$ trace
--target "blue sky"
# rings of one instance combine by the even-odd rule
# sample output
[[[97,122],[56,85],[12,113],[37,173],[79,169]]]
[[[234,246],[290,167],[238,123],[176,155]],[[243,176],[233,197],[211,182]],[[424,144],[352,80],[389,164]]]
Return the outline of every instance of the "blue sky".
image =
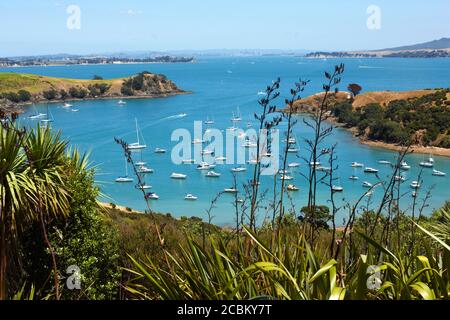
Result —
[[[266,49],[349,50],[382,48],[427,41],[450,36],[450,0],[413,1],[399,0],[347,0],[343,1],[331,0],[280,0],[276,1],[260,0],[173,0],[169,1],[141,0],[95,0],[26,0],[0,0],[0,56],[58,53],[88,53],[145,50]],[[68,16],[66,9],[70,4],[79,5],[81,12],[81,30],[68,30],[66,23]],[[381,10],[381,30],[368,30],[366,23],[368,18],[367,9],[370,5],[377,5]]]

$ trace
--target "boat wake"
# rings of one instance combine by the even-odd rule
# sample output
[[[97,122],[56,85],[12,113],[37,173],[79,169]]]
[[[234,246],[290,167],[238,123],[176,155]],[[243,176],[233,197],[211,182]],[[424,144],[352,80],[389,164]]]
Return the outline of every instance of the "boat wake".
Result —
[[[164,119],[170,120],[173,119],[179,119],[184,118],[188,116],[186,113],[183,113],[181,114],[170,116]]]
[[[364,69],[383,69],[383,67],[369,66],[362,65],[357,68]]]

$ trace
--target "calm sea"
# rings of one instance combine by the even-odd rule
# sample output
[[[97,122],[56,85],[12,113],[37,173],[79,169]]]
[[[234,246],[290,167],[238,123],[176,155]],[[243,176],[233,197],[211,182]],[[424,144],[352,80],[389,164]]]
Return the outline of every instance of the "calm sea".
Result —
[[[62,130],[64,136],[74,145],[83,151],[90,151],[93,164],[97,167],[96,179],[107,199],[101,200],[143,210],[145,206],[140,193],[132,184],[123,185],[114,183],[115,178],[125,173],[123,152],[114,142],[113,137],[121,137],[130,142],[135,142],[135,118],[138,119],[145,141],[148,147],[143,156],[155,173],[147,176],[147,182],[161,198],[151,204],[154,210],[179,216],[195,216],[206,218],[205,211],[216,194],[233,185],[230,165],[218,166],[215,170],[223,175],[217,179],[207,178],[193,166],[177,166],[172,164],[170,152],[175,143],[170,141],[174,129],[185,128],[192,131],[194,121],[202,121],[209,117],[215,120],[215,128],[223,130],[231,126],[230,119],[234,110],[239,106],[243,120],[241,126],[245,128],[248,122],[255,124],[253,114],[258,111],[258,93],[279,76],[283,81],[278,106],[282,106],[292,84],[301,78],[311,80],[304,96],[320,91],[324,80],[324,71],[331,71],[336,63],[344,62],[347,67],[342,81],[342,90],[349,83],[355,82],[364,86],[364,91],[401,90],[448,87],[450,82],[450,59],[384,59],[312,60],[294,57],[221,57],[217,58],[201,58],[194,64],[109,65],[17,68],[0,69],[2,71],[31,73],[50,76],[85,79],[98,75],[108,78],[124,77],[143,71],[165,74],[181,88],[193,92],[192,94],[159,99],[143,100],[128,100],[126,106],[119,106],[115,100],[77,102],[74,107],[80,112],[71,112],[56,104],[49,106],[55,121],[52,128]],[[324,147],[338,142],[339,183],[346,189],[336,197],[340,201],[354,201],[364,193],[363,181],[375,182],[375,177],[351,169],[350,165],[354,160],[379,169],[383,178],[391,172],[390,167],[378,164],[380,160],[394,161],[396,153],[390,151],[363,146],[346,131],[337,129]],[[419,206],[428,189],[433,189],[426,210],[427,214],[450,199],[449,177],[433,177],[430,170],[424,170],[423,175],[424,183],[418,198]],[[401,205],[406,211],[412,202],[410,183],[418,177],[420,170],[418,163],[424,159],[424,155],[411,155],[406,159],[413,168],[405,174],[408,180],[403,186],[404,195]],[[233,224],[234,218],[231,195],[224,195],[219,200],[213,213],[215,224]],[[291,194],[293,203],[297,211],[304,205],[307,198],[306,180],[301,176],[301,172],[306,172],[308,166],[303,163],[300,168],[293,170],[294,184],[301,188],[300,192]],[[294,132],[300,144],[300,156],[305,152],[303,139],[312,136],[300,119]],[[435,156],[436,169],[450,173],[450,159]],[[327,204],[329,195],[324,185],[319,190],[320,203]],[[249,172],[238,175],[239,185],[251,178],[252,167],[248,166]],[[187,174],[188,178],[183,181],[169,179],[172,172]],[[261,188],[270,190],[273,183],[272,177],[264,177]],[[198,201],[190,202],[183,200],[187,192],[199,197]],[[157,147],[168,149],[168,154],[157,155],[152,152]],[[374,192],[373,205],[377,204],[383,190],[379,189]],[[295,155],[291,155],[290,162],[303,162]],[[355,182],[348,179],[354,173],[361,179]],[[38,105],[38,111],[46,113],[46,105]],[[340,212],[340,221],[346,216],[345,211]],[[262,209],[259,217],[265,216]]]

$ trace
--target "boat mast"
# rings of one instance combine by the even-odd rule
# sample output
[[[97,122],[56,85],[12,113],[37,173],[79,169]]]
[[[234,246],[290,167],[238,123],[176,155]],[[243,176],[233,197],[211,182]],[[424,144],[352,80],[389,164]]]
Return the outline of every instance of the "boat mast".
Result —
[[[140,145],[139,136],[139,132],[138,127],[137,118],[135,118],[136,128],[137,139],[138,145]]]

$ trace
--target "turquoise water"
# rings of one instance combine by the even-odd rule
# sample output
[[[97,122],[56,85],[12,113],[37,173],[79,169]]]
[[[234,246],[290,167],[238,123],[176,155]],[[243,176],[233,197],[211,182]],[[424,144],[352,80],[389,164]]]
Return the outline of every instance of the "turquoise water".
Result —
[[[57,104],[49,106],[55,121],[52,128],[62,130],[64,136],[83,151],[91,151],[91,159],[98,169],[96,178],[104,194],[109,197],[106,201],[143,210],[145,206],[140,192],[134,189],[134,184],[122,185],[114,183],[115,178],[124,174],[124,162],[121,148],[114,143],[113,137],[120,137],[130,142],[135,142],[134,118],[138,118],[145,141],[148,147],[143,156],[155,173],[148,176],[147,182],[161,198],[152,203],[153,209],[162,212],[169,212],[176,216],[197,216],[205,218],[205,211],[216,194],[232,185],[231,165],[219,166],[214,170],[223,174],[219,179],[208,179],[193,166],[177,166],[172,164],[170,152],[177,142],[171,142],[171,135],[174,129],[183,128],[193,131],[193,122],[205,120],[207,116],[215,118],[215,128],[223,130],[230,127],[231,114],[239,105],[243,120],[241,126],[246,127],[247,122],[254,122],[253,114],[258,111],[257,94],[279,76],[282,80],[282,96],[278,102],[278,107],[282,105],[291,85],[300,78],[312,80],[304,96],[321,90],[324,70],[331,70],[338,60],[313,60],[291,57],[248,57],[228,58],[202,58],[195,64],[107,65],[59,67],[40,67],[0,69],[4,71],[25,72],[51,76],[88,79],[97,74],[107,78],[124,77],[145,70],[166,75],[182,89],[192,91],[192,94],[152,100],[128,100],[125,106],[119,107],[116,100],[88,101],[73,103],[80,113],[69,112]],[[342,89],[349,83],[354,82],[361,84],[365,91],[393,90],[406,90],[441,87],[448,87],[450,82],[450,59],[349,59],[343,61],[346,65]],[[354,183],[347,178],[355,173],[350,165],[354,160],[379,169],[382,178],[390,173],[389,167],[378,164],[379,160],[395,161],[395,152],[363,146],[346,131],[337,129],[324,147],[338,142],[338,156],[340,183],[346,190],[336,198],[354,201],[366,191],[361,186],[363,181],[374,182],[376,177],[359,172],[360,180]],[[424,184],[419,198],[423,198],[427,189],[434,188],[426,212],[439,207],[450,198],[449,177],[432,177],[430,169],[423,172]],[[409,155],[406,160],[414,167],[407,173],[408,182],[404,183],[402,208],[407,209],[412,201],[410,185],[411,180],[416,180],[420,170],[418,163],[424,159],[424,155]],[[224,195],[213,212],[215,224],[233,224],[232,196]],[[306,181],[299,172],[306,172],[307,166],[303,164],[292,173],[295,185],[301,188],[300,192],[292,194],[297,210],[304,204],[307,198]],[[305,151],[302,139],[312,136],[301,120],[294,132],[300,144],[300,152]],[[436,169],[450,173],[450,159],[436,156]],[[188,174],[188,179],[183,182],[169,179],[172,172]],[[238,175],[240,185],[251,178],[253,167],[249,166],[248,173]],[[325,187],[319,187],[320,202],[326,204],[329,195]],[[270,189],[273,183],[272,177],[263,177],[261,189]],[[185,193],[192,193],[200,198],[195,202],[184,201]],[[157,147],[168,149],[168,154],[157,155],[152,152]],[[374,195],[374,204],[383,192],[379,188]],[[292,154],[289,162],[303,162]],[[47,105],[38,105],[38,110],[45,113]],[[346,215],[341,211],[340,220]],[[259,215],[264,217],[264,209]],[[176,116],[186,114],[183,118]]]

